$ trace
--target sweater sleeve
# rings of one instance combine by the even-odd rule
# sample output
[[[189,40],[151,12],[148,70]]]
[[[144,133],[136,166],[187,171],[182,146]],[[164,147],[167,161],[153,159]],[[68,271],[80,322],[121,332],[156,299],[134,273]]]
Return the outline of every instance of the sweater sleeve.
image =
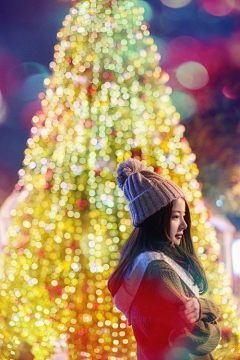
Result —
[[[149,287],[147,291],[149,295],[148,300],[148,307],[150,308],[155,306],[157,299],[157,303],[161,304],[155,317],[151,322],[154,323],[154,333],[151,334],[151,338],[157,343],[157,334],[160,333],[162,328],[167,326],[169,330],[168,344],[173,347],[180,347],[185,348],[188,352],[198,356],[203,356],[212,352],[216,347],[220,339],[220,328],[216,321],[206,322],[201,318],[194,324],[185,323],[179,315],[179,307],[187,301],[180,295],[184,293],[182,285],[179,277],[169,265],[161,261],[157,261],[150,264],[146,272],[147,278],[145,283]],[[199,300],[204,304],[206,303],[202,300]],[[202,314],[203,312],[205,315],[204,305]],[[188,296],[190,294],[184,294]]]
[[[200,308],[200,315],[199,319],[207,322],[211,322],[218,319],[220,314],[220,310],[213,300],[201,297],[197,298],[198,302],[199,300]]]
[[[169,340],[170,345],[176,347],[183,347],[189,350],[193,354],[198,356],[202,356],[208,354],[214,350],[218,344],[220,339],[220,328],[216,321],[211,322],[205,322],[199,319],[195,324],[191,332],[187,326],[181,329],[175,329],[170,333]]]

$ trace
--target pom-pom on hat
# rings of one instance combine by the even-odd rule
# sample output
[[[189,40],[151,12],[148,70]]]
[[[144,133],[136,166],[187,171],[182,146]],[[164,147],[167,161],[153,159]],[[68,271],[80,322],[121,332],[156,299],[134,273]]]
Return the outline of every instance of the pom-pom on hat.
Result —
[[[152,171],[147,169],[143,162],[132,158],[129,158],[120,164],[117,171],[117,177],[116,179],[120,188],[123,192],[125,197],[128,202],[129,209],[131,216],[131,222],[132,226],[136,227],[140,224],[147,218],[169,203],[179,198],[186,198],[186,196],[182,189],[175,183],[171,180],[167,180],[158,174]]]

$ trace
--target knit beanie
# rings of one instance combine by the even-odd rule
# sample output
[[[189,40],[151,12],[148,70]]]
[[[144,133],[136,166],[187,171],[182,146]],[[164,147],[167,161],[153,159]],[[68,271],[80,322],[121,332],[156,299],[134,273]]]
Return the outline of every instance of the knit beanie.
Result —
[[[156,173],[147,169],[143,162],[132,158],[129,158],[120,164],[117,171],[117,180],[119,187],[123,192],[124,196],[129,203],[128,204],[131,217],[131,223],[133,227],[136,227],[143,222],[143,221],[169,203],[179,198],[186,198],[186,196],[182,189],[175,183],[171,180],[168,180]]]

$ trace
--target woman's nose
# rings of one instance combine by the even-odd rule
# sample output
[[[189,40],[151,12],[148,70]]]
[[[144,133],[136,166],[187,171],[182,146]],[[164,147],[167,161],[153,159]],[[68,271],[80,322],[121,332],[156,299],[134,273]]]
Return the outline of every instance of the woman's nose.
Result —
[[[184,218],[182,218],[181,227],[184,231],[187,227],[187,224]]]

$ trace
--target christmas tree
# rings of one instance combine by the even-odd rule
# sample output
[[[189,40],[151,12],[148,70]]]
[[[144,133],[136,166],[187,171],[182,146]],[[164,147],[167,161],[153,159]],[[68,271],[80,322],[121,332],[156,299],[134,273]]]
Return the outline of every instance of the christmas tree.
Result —
[[[196,178],[198,174],[195,158],[184,135],[184,128],[180,123],[180,116],[171,102],[171,88],[167,86],[168,76],[159,65],[160,55],[144,20],[144,8],[139,6],[137,1],[92,0],[77,3],[66,17],[58,34],[59,42],[55,47],[54,61],[50,63],[52,77],[45,80],[46,94],[42,101],[42,110],[33,117],[33,125],[25,154],[24,167],[19,172],[20,178],[16,187],[21,190],[16,209],[11,211],[12,223],[9,229],[9,243],[4,249],[0,283],[0,351],[2,360],[20,359],[19,349],[30,345],[36,360],[50,360],[54,352],[53,348],[56,341],[67,341],[70,359],[128,360],[136,358],[136,344],[131,327],[127,326],[126,317],[115,307],[107,287],[107,281],[118,260],[119,252],[132,230],[127,204],[120,189],[116,185],[117,164],[131,157],[140,159],[151,169],[176,182],[185,192],[191,209],[193,239],[197,252],[205,267],[209,284],[209,290],[206,296],[212,298],[221,309],[222,339],[213,356],[219,359],[236,359],[239,355],[239,335],[236,305],[232,296],[230,284],[218,256],[219,248],[214,230],[208,221],[208,214],[201,199],[201,190]]]

